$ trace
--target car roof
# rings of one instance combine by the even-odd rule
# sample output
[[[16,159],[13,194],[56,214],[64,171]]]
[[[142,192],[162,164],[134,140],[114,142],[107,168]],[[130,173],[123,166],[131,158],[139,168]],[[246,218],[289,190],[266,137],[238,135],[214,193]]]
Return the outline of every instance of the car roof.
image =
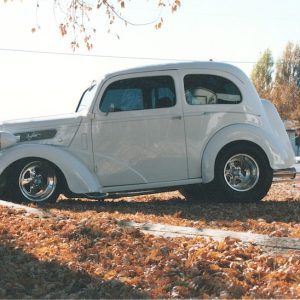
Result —
[[[197,61],[193,62],[183,62],[163,64],[152,65],[133,68],[123,70],[111,73],[106,75],[106,78],[115,76],[120,75],[132,74],[136,73],[151,72],[160,71],[173,70],[196,69],[205,69],[228,72],[232,74],[239,78],[241,81],[245,81],[245,76],[248,80],[248,78],[243,71],[236,67],[230,64],[218,62],[208,61]]]

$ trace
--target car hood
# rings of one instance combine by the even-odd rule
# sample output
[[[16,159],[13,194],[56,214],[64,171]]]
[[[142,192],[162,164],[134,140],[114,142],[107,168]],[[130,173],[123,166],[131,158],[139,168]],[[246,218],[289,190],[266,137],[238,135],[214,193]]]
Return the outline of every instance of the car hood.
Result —
[[[20,137],[20,142],[31,142],[56,145],[67,146],[69,145],[77,131],[83,117],[81,114],[75,113],[71,114],[52,116],[23,119],[7,121],[0,122],[0,131],[7,131],[12,133],[15,135]]]

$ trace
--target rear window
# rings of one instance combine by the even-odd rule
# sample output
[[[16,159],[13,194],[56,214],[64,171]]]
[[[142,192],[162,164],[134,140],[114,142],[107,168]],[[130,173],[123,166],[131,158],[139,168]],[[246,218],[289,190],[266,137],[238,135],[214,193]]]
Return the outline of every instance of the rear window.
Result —
[[[188,104],[193,105],[221,104],[239,104],[242,100],[242,96],[240,91],[236,85],[231,81],[223,77],[214,75],[196,74],[191,75],[186,75],[184,78],[184,83],[186,100]]]

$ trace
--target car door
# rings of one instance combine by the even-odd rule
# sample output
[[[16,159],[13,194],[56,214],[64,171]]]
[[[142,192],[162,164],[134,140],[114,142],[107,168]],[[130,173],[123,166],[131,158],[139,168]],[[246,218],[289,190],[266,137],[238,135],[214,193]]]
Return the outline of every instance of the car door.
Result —
[[[202,155],[209,140],[221,129],[232,124],[244,123],[254,117],[246,116],[245,107],[242,101],[242,93],[244,84],[236,77],[228,72],[204,69],[185,69],[178,72],[181,84],[182,100],[185,124],[187,147],[188,167],[190,179],[203,177],[202,171]]]
[[[92,123],[92,132],[94,161],[97,174],[103,187],[121,186],[168,182],[187,179],[187,161],[184,124],[182,116],[182,105],[178,98],[177,73],[173,71],[154,73],[146,73],[116,76],[106,81],[102,88],[94,109],[95,117]]]

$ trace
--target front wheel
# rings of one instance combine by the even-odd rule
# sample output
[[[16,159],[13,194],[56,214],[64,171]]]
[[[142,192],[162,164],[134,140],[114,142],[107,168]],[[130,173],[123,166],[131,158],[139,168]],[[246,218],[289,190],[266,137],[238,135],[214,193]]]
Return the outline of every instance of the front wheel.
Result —
[[[12,170],[11,183],[11,187],[13,191],[11,193],[12,198],[17,201],[34,202],[39,203],[47,201],[48,202],[52,202],[56,201],[60,193],[57,171],[54,166],[50,163],[46,161],[40,159],[24,160],[16,164],[16,168]]]
[[[230,201],[249,202],[261,200],[268,192],[272,183],[273,175],[273,171],[266,156],[262,151],[251,145],[242,145],[236,145],[231,148],[226,150],[219,155],[216,161],[215,172],[215,182],[224,196],[226,200]]]

